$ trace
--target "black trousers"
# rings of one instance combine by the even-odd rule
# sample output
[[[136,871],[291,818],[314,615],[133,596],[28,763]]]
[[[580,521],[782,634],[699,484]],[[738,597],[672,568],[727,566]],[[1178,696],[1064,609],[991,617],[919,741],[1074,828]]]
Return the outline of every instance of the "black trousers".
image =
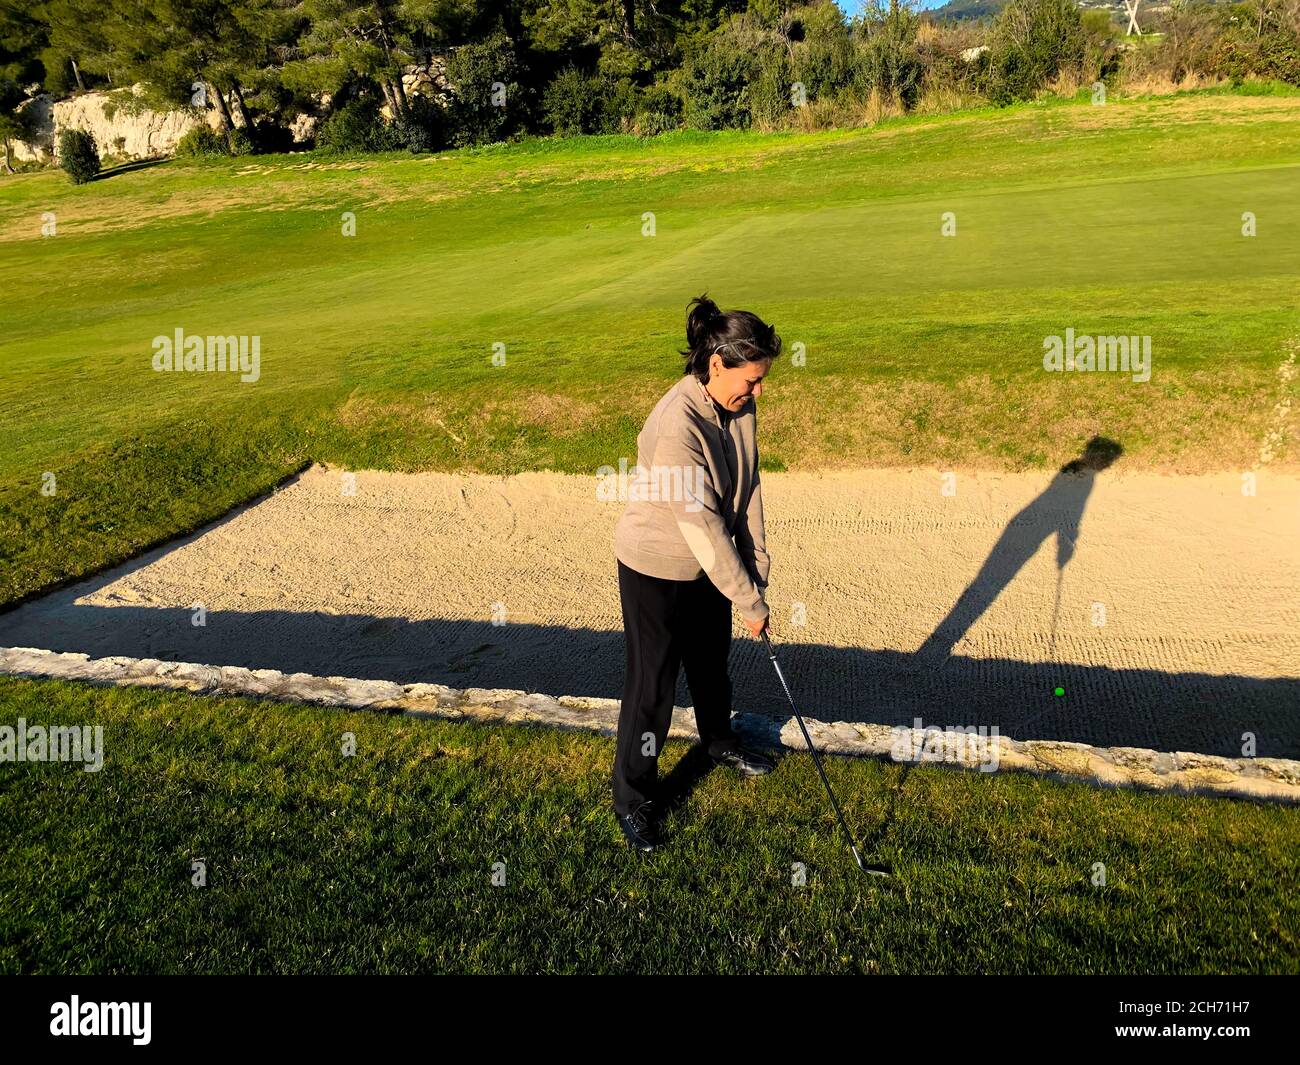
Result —
[[[613,803],[617,813],[628,814],[642,801],[656,797],[657,761],[668,733],[679,671],[684,664],[701,743],[714,755],[739,745],[730,723],[732,689],[727,667],[731,638],[731,603],[705,574],[693,581],[668,580],[643,574],[617,561],[626,648],[625,675],[613,771]]]

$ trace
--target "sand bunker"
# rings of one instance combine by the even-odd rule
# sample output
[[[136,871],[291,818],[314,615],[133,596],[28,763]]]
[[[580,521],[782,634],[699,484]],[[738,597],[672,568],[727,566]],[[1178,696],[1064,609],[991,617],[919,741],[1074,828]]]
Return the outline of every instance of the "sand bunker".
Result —
[[[825,721],[995,726],[1006,736],[1242,756],[1243,733],[1253,734],[1258,756],[1300,758],[1300,477],[1260,473],[1256,496],[1243,496],[1237,474],[1177,478],[1109,470],[1084,479],[1043,474],[958,474],[950,496],[937,470],[764,474],[775,645],[802,711]],[[342,471],[314,467],[282,490],[195,535],[101,576],[0,616],[0,644],[359,677],[609,697],[621,695],[624,647],[611,536],[623,504],[598,501],[593,478],[534,472],[508,478],[471,475],[356,473],[354,495]],[[767,657],[736,618],[731,664],[735,709],[788,717],[788,707]],[[1058,570],[1058,536],[1074,547]],[[691,705],[684,678],[676,702]]]

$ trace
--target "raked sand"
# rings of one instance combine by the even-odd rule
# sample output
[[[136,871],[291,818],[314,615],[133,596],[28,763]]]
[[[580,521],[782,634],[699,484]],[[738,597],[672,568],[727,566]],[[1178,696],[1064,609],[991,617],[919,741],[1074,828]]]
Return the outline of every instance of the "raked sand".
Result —
[[[1251,734],[1259,756],[1300,758],[1300,476],[1260,472],[1255,496],[1243,495],[1239,474],[1181,477],[1126,473],[1118,466],[1089,477],[958,472],[950,495],[936,470],[763,474],[775,647],[800,709],[819,719],[996,727],[1007,736],[1241,756]],[[509,477],[359,472],[348,495],[342,471],[313,467],[283,489],[194,535],[92,579],[0,616],[0,644],[358,677],[619,698],[625,651],[612,540],[622,503],[598,500],[595,478],[539,472]],[[735,615],[731,661],[734,709],[788,717],[787,704],[769,660]],[[1058,570],[1058,535],[1075,545]],[[676,704],[692,702],[683,676]]]

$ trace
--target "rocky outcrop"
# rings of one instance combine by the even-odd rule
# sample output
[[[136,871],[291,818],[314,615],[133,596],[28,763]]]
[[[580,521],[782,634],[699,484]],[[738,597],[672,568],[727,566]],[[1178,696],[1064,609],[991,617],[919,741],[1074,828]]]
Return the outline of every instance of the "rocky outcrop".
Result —
[[[403,77],[403,87],[408,96],[413,93],[423,95],[444,106],[448,105],[452,99],[452,88],[446,74],[446,61],[441,57],[433,56],[427,64],[419,64],[407,67]]]
[[[122,106],[122,94],[90,92],[55,102],[47,95],[37,96],[21,106],[23,110],[32,114],[36,137],[31,145],[15,143],[13,156],[19,161],[34,160],[44,163],[57,162],[58,133],[67,128],[81,129],[93,135],[101,157],[110,155],[125,159],[155,158],[171,154],[181,137],[204,121],[196,112],[179,110],[162,112],[147,109],[137,112]],[[208,122],[215,127],[218,123],[213,111]],[[132,91],[138,95],[140,87],[136,85]]]
[[[392,682],[124,657],[91,658],[85,654],[0,646],[0,674],[172,689],[212,695],[233,695],[420,716],[590,730],[612,735],[618,730],[619,701],[611,698],[552,696],[509,689],[455,689],[437,684]],[[1291,803],[1300,802],[1300,761],[1269,758],[1230,758],[1186,752],[1161,752],[1138,748],[1100,748],[1080,743],[1013,739],[1002,736],[965,736],[958,744],[936,744],[929,730],[848,722],[822,722],[805,717],[810,736],[820,752],[914,761],[941,761],[973,771],[1023,771],[1100,785],[1250,798]],[[806,750],[797,722],[738,712],[732,719],[733,728],[752,745]],[[669,737],[697,741],[692,709],[674,707]]]
[[[406,67],[402,79],[403,88],[408,98],[417,95],[423,96],[444,107],[449,106],[453,99],[453,90],[446,74],[446,61],[441,57],[435,56],[430,58],[429,62]],[[381,112],[385,118],[392,119],[391,108],[386,104],[381,107]]]
[[[54,122],[53,115],[54,99],[46,93],[27,100],[18,106],[17,110],[35,132],[36,137],[30,144],[15,140],[11,144],[12,158],[16,161],[28,161],[37,160],[47,163],[53,156],[53,136]]]
[[[12,157],[17,162],[36,161],[43,164],[57,163],[57,140],[62,129],[77,128],[93,134],[100,155],[132,160],[172,155],[179,139],[204,121],[215,130],[221,128],[216,109],[210,108],[204,113],[188,110],[158,111],[123,107],[123,93],[87,92],[56,102],[50,95],[38,95],[19,106],[30,119],[36,135],[30,144],[12,141]],[[446,107],[452,101],[452,88],[446,77],[446,60],[435,56],[426,63],[406,67],[402,81],[407,96],[422,95]],[[321,117],[329,113],[330,95],[322,94],[313,98],[320,114],[299,114],[289,126],[295,144],[313,140]],[[235,126],[243,125],[237,109],[230,106],[231,118]],[[391,120],[391,109],[385,104],[380,111]],[[138,84],[130,90],[137,96],[142,92]]]
[[[321,120],[317,116],[304,113],[301,113],[294,118],[289,128],[295,144],[301,144],[313,140]]]

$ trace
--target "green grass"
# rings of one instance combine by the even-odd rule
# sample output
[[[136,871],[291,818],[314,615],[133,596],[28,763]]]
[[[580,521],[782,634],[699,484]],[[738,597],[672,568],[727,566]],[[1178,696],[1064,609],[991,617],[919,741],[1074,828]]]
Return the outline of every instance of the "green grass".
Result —
[[[1124,443],[1126,469],[1249,469],[1282,394],[1276,373],[1286,339],[1299,333],[1300,98],[1192,93],[1092,107],[1074,100],[895,120],[872,130],[540,139],[436,156],[262,157],[158,165],[73,188],[60,173],[23,174],[0,182],[0,282],[5,293],[0,369],[6,416],[0,428],[0,603],[7,603],[186,531],[314,458],[353,468],[474,470],[498,474],[545,468],[585,474],[635,454],[635,436],[650,406],[678,373],[685,301],[702,290],[775,322],[787,345],[761,403],[765,468],[885,465],[1052,468],[1098,431]],[[1071,326],[1081,333],[1151,334],[1155,361],[1148,385],[1114,374],[1055,376],[1041,370],[1042,338]],[[189,333],[260,336],[261,380],[152,372],[152,339],[181,328]],[[1239,236],[1244,210],[1258,216],[1258,237]],[[942,213],[957,217],[957,238],[939,237]],[[356,213],[356,237],[341,236],[342,212]],[[55,214],[57,236],[39,236],[43,213]],[[640,236],[645,211],[655,213],[657,236]],[[40,494],[46,472],[57,477],[57,496]],[[505,344],[506,366],[490,364],[496,343]],[[1289,441],[1277,459],[1296,461]]]
[[[852,864],[809,757],[794,753],[758,782],[717,770],[703,779],[670,824],[671,845],[646,861],[627,849],[608,809],[612,739],[581,733],[457,723],[152,691],[0,679],[6,714],[47,725],[102,724],[106,764],[95,774],[69,763],[0,763],[0,815],[8,835],[0,875],[0,972],[494,972],[1219,973],[1300,971],[1300,899],[1292,889],[1300,870],[1300,821],[1286,808],[1239,801],[1106,791],[1024,775],[998,775],[830,758],[827,771],[864,846],[896,868],[892,881],[863,877]],[[208,886],[191,886],[192,858],[206,860]],[[687,746],[671,742],[660,763],[668,774]],[[345,731],[356,737],[355,757],[340,754]],[[806,866],[806,886],[791,884],[796,861]],[[505,886],[490,883],[496,862],[505,862]],[[1091,883],[1098,862],[1106,866],[1106,887]]]
[[[743,132],[548,140],[426,157],[276,157],[159,165],[73,188],[59,172],[0,179],[0,389],[0,607],[126,558],[214,518],[312,460],[358,469],[590,472],[629,456],[648,408],[676,376],[685,301],[702,290],[777,323],[788,350],[762,400],[764,469],[935,464],[1014,469],[1055,467],[1097,431],[1122,441],[1129,469],[1249,469],[1281,395],[1276,372],[1286,340],[1300,332],[1299,99],[1246,86],[1240,93],[1197,93],[1092,106],[1067,101],[887,121],[874,130],[772,135]],[[795,754],[759,783],[712,773],[675,820],[671,850],[642,863],[625,849],[608,809],[612,740],[584,734],[446,723],[244,701],[0,679],[2,722],[103,723],[109,762],[99,775],[62,765],[0,763],[0,815],[8,833],[0,873],[0,971],[29,972],[456,971],[1297,972],[1299,822],[1288,808],[836,759],[827,767],[861,837],[901,874],[886,886],[853,870],[809,759]],[[1046,376],[1040,367],[1042,337],[1064,330],[1153,335],[1152,382]],[[262,337],[262,379],[255,384],[150,371],[151,338],[177,329]],[[210,887],[189,887],[192,856],[208,859]],[[957,213],[959,238],[938,238],[942,212]],[[1253,242],[1237,236],[1244,209],[1260,219]],[[357,733],[358,757],[337,755],[344,729]],[[39,237],[42,213],[55,212],[58,236]],[[357,213],[357,237],[340,236],[340,215]],[[490,886],[492,862],[506,861],[507,886]],[[658,236],[641,237],[642,212],[656,213]],[[1107,864],[1109,887],[1090,885],[1094,862]],[[807,863],[808,886],[790,885],[794,861]],[[507,366],[490,365],[493,343],[506,344]],[[661,763],[667,774],[684,749],[673,743]]]

